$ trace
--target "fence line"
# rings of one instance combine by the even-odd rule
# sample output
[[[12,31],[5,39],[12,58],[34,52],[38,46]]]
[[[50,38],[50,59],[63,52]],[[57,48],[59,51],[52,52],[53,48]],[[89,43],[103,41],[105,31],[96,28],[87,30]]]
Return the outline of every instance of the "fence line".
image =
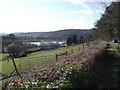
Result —
[[[29,70],[31,68],[37,67],[42,65],[45,64],[51,63],[55,61],[57,61],[57,59],[66,55],[67,57],[67,55],[75,52],[80,51],[81,47],[80,49],[80,45],[78,45],[78,47],[74,49],[73,48],[69,51],[66,50],[66,52],[57,53],[54,55],[41,56],[33,57],[26,58],[25,60],[19,59],[19,67],[18,68],[19,72],[21,72],[28,69]]]
[[[41,56],[29,58],[24,59],[26,60],[19,59],[19,67],[18,68],[19,72],[21,72],[27,69],[33,68],[38,66],[42,66],[41,65],[49,63],[55,61],[55,55],[50,55],[46,56]]]
[[[24,71],[25,70],[29,70],[31,68],[42,66],[42,65],[54,62],[55,60],[56,62],[58,58],[63,56],[66,55],[67,57],[67,55],[72,53],[75,52],[82,50],[81,49],[80,45],[78,45],[78,47],[73,49],[73,48],[70,50],[71,49],[67,50],[65,51],[67,52],[58,53],[60,54],[56,53],[55,55],[39,56],[35,57],[24,58],[26,59],[21,58],[17,59],[19,60],[17,65],[16,65],[18,69],[18,73],[19,71],[20,73]],[[85,48],[84,46],[83,49]]]

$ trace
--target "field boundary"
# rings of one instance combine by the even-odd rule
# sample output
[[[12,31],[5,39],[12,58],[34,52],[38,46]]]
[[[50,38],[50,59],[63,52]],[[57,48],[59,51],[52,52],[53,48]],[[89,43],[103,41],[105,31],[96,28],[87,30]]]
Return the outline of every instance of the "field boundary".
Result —
[[[85,45],[84,43],[80,49],[80,45],[82,44],[80,44],[77,46],[76,44],[77,48],[75,46],[74,50],[73,48],[69,49],[69,51],[66,50],[65,52],[57,53],[53,55],[39,56],[26,58],[25,60],[22,58],[17,59],[19,60],[15,60],[15,63],[19,73],[21,73],[26,70],[30,70],[28,69],[38,67],[40,66],[51,63],[58,61],[60,61],[57,59],[61,59],[60,58],[68,55],[72,53],[77,52],[81,50],[86,48],[87,47],[89,46]],[[10,76],[8,75],[12,76],[16,75],[16,73],[12,73],[12,70],[13,72],[15,68],[12,66],[14,68],[11,70],[10,71],[8,74],[4,74],[4,72],[1,74],[5,75],[3,76],[4,78]],[[90,46],[92,45],[98,45],[100,42],[98,43],[97,41],[97,44],[95,43],[90,43],[89,47],[92,47]],[[18,62],[20,63],[16,63],[16,61]]]
[[[26,70],[29,70],[31,68],[38,67],[40,65],[42,59],[44,61],[42,61],[44,64],[48,64],[43,62],[46,62],[46,60],[50,62],[47,63],[51,63],[55,61],[58,61],[59,58],[66,56],[69,54],[73,53],[74,52],[80,51],[80,50],[79,46],[77,50],[73,49],[69,50],[72,51],[68,53],[68,51],[60,53],[56,53],[55,55],[39,56],[35,57],[30,57],[26,59],[27,63],[26,64],[22,62],[21,61],[21,57],[19,60],[19,64],[17,64],[14,62],[13,66],[14,64],[14,69],[12,70],[11,71],[8,75],[4,74],[5,77],[4,77],[1,79],[0,80],[3,80],[8,78],[17,74],[20,76],[20,72],[21,73]],[[22,68],[25,66],[26,66],[26,68]],[[14,72],[17,71],[17,73]],[[10,59],[12,59],[11,57]],[[34,62],[34,66],[33,64]]]

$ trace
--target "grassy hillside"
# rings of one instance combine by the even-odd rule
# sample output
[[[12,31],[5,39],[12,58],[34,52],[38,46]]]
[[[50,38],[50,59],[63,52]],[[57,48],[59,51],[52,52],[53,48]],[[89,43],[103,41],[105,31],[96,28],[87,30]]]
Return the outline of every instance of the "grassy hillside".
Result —
[[[35,32],[21,33],[17,33],[16,36],[21,36],[34,37],[40,37],[48,39],[53,39],[51,40],[56,39],[64,39],[68,38],[69,35],[77,34],[75,35],[79,36],[87,34],[90,34],[94,31],[90,30],[84,29],[86,30],[82,29],[84,30],[80,29],[65,29],[67,30],[63,30],[48,32]]]
[[[49,64],[41,68],[41,67],[36,68],[32,70],[27,70],[29,71],[22,74],[24,78],[25,82],[21,82],[21,79],[18,77],[14,77],[15,81],[14,81],[10,84],[9,84],[8,88],[14,87],[23,88],[56,88],[62,88],[60,89],[67,88],[81,88],[85,87],[87,88],[91,86],[92,80],[90,72],[91,68],[91,64],[92,66],[94,63],[95,57],[104,53],[106,45],[106,43],[101,43],[101,44],[94,47],[87,48],[79,52],[78,52],[71,54],[64,58],[59,62],[53,63],[54,64]]]

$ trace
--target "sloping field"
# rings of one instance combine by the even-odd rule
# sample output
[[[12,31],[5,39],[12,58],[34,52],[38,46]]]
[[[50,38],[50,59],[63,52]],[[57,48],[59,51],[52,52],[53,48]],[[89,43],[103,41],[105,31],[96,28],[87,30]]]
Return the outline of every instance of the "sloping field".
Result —
[[[64,47],[53,50],[45,51],[41,51],[29,54],[27,57],[17,58],[14,59],[18,69],[20,72],[26,69],[33,68],[31,67],[41,66],[41,65],[50,63],[55,61],[55,54],[62,53],[67,51],[68,54],[71,53],[72,48],[74,53],[75,52],[78,51],[83,48],[82,45],[81,43],[81,45],[77,45],[73,46]],[[0,65],[2,65],[2,73],[7,75],[11,73],[14,69],[14,67],[11,59],[3,61],[0,61]]]
[[[84,80],[85,75],[87,75],[90,73],[87,71],[90,71],[94,61],[96,57],[104,53],[106,49],[106,42],[102,42],[102,43],[93,47],[87,48],[78,52],[71,54],[67,56],[63,59],[59,60],[59,62],[56,62],[52,64],[48,64],[43,66],[44,67],[39,67],[28,70],[22,73],[22,79],[21,79],[18,77],[12,77],[14,78],[10,80],[12,81],[11,85],[9,85],[9,87],[13,87],[13,85],[17,86],[18,87],[22,87],[26,88],[30,87],[43,88],[55,88],[62,87],[60,88],[67,87],[78,87],[78,83],[80,87],[85,87],[88,85],[84,82],[89,79],[86,79]],[[28,84],[31,83],[31,85]]]

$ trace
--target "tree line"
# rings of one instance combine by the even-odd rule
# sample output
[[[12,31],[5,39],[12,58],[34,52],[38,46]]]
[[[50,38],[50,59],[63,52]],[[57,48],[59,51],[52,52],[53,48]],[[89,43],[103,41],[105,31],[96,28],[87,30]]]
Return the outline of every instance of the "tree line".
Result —
[[[114,40],[119,40],[120,42],[120,1],[118,2],[112,2],[109,6],[108,5],[105,9],[104,15],[103,13],[101,19],[97,21],[95,25],[96,29],[95,35],[96,34],[95,36],[98,36],[95,38],[98,38],[109,41]]]
[[[91,41],[95,40],[94,36],[92,35],[94,34],[88,34],[84,35],[86,34],[79,36],[78,36],[74,34],[73,35],[69,35],[69,36],[66,41],[67,46],[70,46],[76,44],[86,43],[86,44],[90,42]]]

